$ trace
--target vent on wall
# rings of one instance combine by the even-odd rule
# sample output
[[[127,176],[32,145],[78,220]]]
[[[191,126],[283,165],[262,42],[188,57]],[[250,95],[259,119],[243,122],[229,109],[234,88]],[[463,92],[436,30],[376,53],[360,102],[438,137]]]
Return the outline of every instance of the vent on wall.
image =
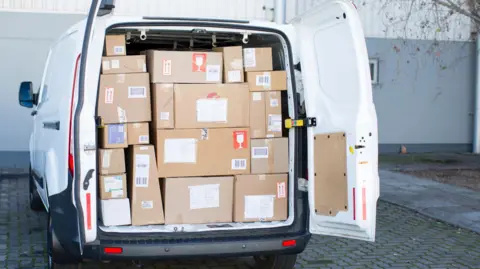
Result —
[[[370,59],[369,62],[369,67],[371,75],[371,81],[373,85],[378,84],[379,80],[378,76],[379,72],[379,60],[377,59]]]

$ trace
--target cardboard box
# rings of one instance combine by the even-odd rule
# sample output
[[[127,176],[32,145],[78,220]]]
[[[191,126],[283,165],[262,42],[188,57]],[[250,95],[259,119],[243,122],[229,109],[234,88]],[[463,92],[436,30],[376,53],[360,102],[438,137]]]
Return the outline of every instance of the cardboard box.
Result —
[[[152,98],[152,124],[153,128],[158,129],[174,129],[174,84],[151,84]]]
[[[250,91],[287,91],[287,76],[285,71],[270,71],[268,72],[248,72],[246,80],[248,83]]]
[[[122,174],[126,172],[125,162],[125,158],[124,149],[99,149],[98,153],[99,171],[99,175],[109,175]]]
[[[106,35],[105,40],[105,50],[106,56],[121,56],[126,55],[126,44],[125,35]]]
[[[127,193],[126,174],[112,175],[103,175],[99,177],[99,195],[101,200],[114,199],[120,199],[127,198]]]
[[[100,201],[101,213],[101,218],[104,226],[112,226],[131,225],[130,203],[128,198],[124,199],[118,199],[102,200]]]
[[[266,138],[266,106],[265,108],[266,101],[264,92],[250,92],[250,130],[251,138]]]
[[[206,128],[249,127],[249,92],[247,84],[175,84],[174,89],[175,129]]]
[[[271,138],[267,139],[251,139],[251,174],[271,174],[288,173],[289,169],[288,156],[288,138]]]
[[[244,67],[246,72],[257,71],[273,71],[272,52],[272,48],[267,47],[265,48],[244,48],[243,51]]]
[[[149,123],[145,122],[141,123],[128,123],[127,125],[127,129],[128,145],[135,145],[148,144],[150,143],[149,134]]]
[[[102,74],[119,74],[136,73],[140,73],[147,72],[146,65],[146,59],[145,55],[136,55],[134,56],[108,56],[102,58]]]
[[[105,149],[120,148],[125,148],[128,146],[127,141],[127,130],[125,124],[108,124],[98,129],[99,131],[99,139],[100,147]]]
[[[117,74],[101,75],[98,102],[98,116],[101,117],[104,124],[116,123],[139,122],[151,122],[151,116],[150,89],[149,77],[149,73],[138,73],[134,74]]]
[[[155,153],[154,147],[151,145],[136,145],[134,146],[130,146],[128,152],[128,167],[129,187],[131,203],[132,219],[132,225],[141,225],[164,224],[164,216],[162,200],[157,172]]]
[[[192,224],[215,223],[225,223],[232,222],[233,202],[233,177],[192,177],[190,178],[167,178],[163,180],[163,187],[165,206],[165,224]]]
[[[288,174],[277,174],[275,175],[243,175],[235,177],[234,192],[234,222],[247,222],[270,221],[282,221],[287,219],[288,215]]]
[[[270,92],[265,92],[266,110],[266,138],[278,137],[282,137],[283,120],[282,119],[282,101],[281,92],[277,91]]]
[[[223,68],[222,53],[216,52],[194,51],[164,51],[150,50],[146,52],[147,58],[147,64],[152,83],[221,83],[222,81]]]
[[[243,56],[243,51],[242,46],[233,46],[229,47],[212,48],[215,51],[223,53],[223,64],[224,74],[223,72],[224,79],[224,83],[240,83],[245,81],[244,79]]]
[[[220,129],[196,129],[174,130],[156,130],[156,147],[158,159],[158,169],[159,177],[164,177],[211,176],[217,176],[241,174],[250,174],[250,138],[248,128],[222,128]]]

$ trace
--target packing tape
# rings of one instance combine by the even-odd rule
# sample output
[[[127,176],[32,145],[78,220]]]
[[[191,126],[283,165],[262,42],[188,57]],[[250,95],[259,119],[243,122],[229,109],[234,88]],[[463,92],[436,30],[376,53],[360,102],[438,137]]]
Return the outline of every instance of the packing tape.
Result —
[[[262,181],[266,180],[266,175],[259,175],[259,180]]]
[[[267,139],[266,142],[266,144],[268,148],[268,155],[269,153],[268,160],[268,171],[269,173],[273,173],[274,169],[275,162],[274,164],[275,158],[275,154],[273,144],[273,139]]]

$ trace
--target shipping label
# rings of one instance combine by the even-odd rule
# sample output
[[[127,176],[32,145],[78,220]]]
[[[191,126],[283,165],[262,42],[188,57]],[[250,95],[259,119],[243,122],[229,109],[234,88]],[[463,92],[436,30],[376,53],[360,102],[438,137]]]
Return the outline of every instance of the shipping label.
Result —
[[[206,53],[193,53],[192,58],[192,72],[206,72],[206,67],[207,57]]]
[[[224,98],[213,99],[207,98],[199,99],[196,102],[197,122],[214,122],[223,123],[227,122],[228,99]]]
[[[103,61],[102,64],[104,70],[110,70],[110,61],[106,60],[107,61]]]
[[[217,82],[221,81],[221,69],[220,65],[207,65],[206,68],[206,81],[209,82]]]
[[[275,195],[251,195],[249,196],[245,196],[245,206],[244,215],[245,219],[249,219],[262,220],[270,219],[274,217],[274,201]]]
[[[190,208],[191,210],[198,209],[212,208],[216,208],[220,207],[220,184],[209,184],[207,185],[189,186]]]
[[[105,169],[110,167],[110,162],[112,151],[110,150],[104,150],[102,158],[102,168],[106,168]]]
[[[245,48],[243,51],[244,63],[244,67],[249,68],[257,67],[256,66],[256,54],[255,48]]]
[[[170,60],[165,60],[164,58],[163,63],[163,75],[166,76],[170,76],[172,73],[172,61]]]
[[[277,198],[286,198],[286,183],[284,182],[281,182],[277,183]]]
[[[247,131],[245,130],[241,131],[234,131],[233,134],[233,145],[234,149],[243,149],[248,147]]]
[[[267,147],[252,147],[252,152],[251,152],[253,160],[254,159],[264,159],[268,158],[269,154],[269,148]]]
[[[281,132],[282,130],[282,116],[279,114],[269,114],[268,117],[268,131],[271,132]]]
[[[231,83],[240,82],[241,82],[241,71],[239,70],[230,70],[232,71],[228,71],[227,76],[227,81]]]
[[[141,187],[145,188],[148,187],[149,180],[150,162],[150,155],[146,154],[135,154],[135,187]]]
[[[279,105],[279,99],[275,98],[271,98],[273,99],[270,99],[270,107],[278,107]]]
[[[138,142],[140,143],[144,143],[148,144],[149,142],[149,135],[140,135],[139,138]]]
[[[247,168],[247,160],[245,159],[232,159],[232,165],[231,169],[234,170],[246,170]]]
[[[117,55],[121,55],[125,54],[125,47],[123,46],[114,46],[114,54]]]
[[[117,110],[118,120],[120,123],[124,123],[127,122],[127,118],[126,111],[122,108],[118,106],[117,105]]]
[[[106,87],[108,88],[105,88],[105,103],[108,104],[112,104],[114,100],[114,88],[110,87]]]
[[[262,75],[256,75],[256,85],[259,86],[265,87],[269,88],[271,85],[271,77],[270,73],[266,72]]]
[[[255,101],[262,101],[262,93],[260,92],[253,92],[252,96],[252,100]]]
[[[108,137],[107,142],[108,140],[108,144],[121,144],[125,143],[125,129],[123,124],[109,124],[111,125],[106,125],[105,128],[107,128]]]
[[[141,201],[141,208],[144,209],[153,209],[153,201],[151,200],[147,200],[149,201]]]
[[[128,98],[146,98],[147,96],[147,91],[146,87],[140,86],[129,86],[128,89]]]
[[[160,112],[160,120],[167,121],[169,120],[169,112]]]
[[[183,138],[179,139],[166,139],[164,143],[164,163],[196,163],[197,153],[197,139],[189,138]]]
[[[111,68],[114,69],[119,69],[120,67],[120,61],[118,60],[111,60]]]

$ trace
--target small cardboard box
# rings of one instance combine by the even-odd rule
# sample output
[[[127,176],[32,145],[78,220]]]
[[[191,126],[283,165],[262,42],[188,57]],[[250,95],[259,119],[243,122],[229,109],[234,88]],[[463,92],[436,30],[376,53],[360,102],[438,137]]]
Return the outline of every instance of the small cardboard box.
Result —
[[[192,224],[215,223],[225,223],[232,222],[233,202],[233,177],[192,177],[190,178],[167,178],[163,180],[163,189],[165,205],[165,224]]]
[[[235,177],[234,192],[234,222],[247,222],[270,221],[283,221],[287,219],[288,213],[288,174],[277,174],[275,175],[240,175]]]
[[[156,147],[158,159],[158,170],[159,176],[164,178],[173,177],[206,176],[217,176],[243,174],[250,174],[250,138],[248,128],[214,128],[212,129],[159,130],[156,131]]]
[[[248,72],[246,80],[247,80],[250,90],[251,91],[287,91],[287,76],[285,71],[269,71],[267,72]]]
[[[162,200],[157,172],[155,153],[154,147],[151,145],[135,145],[128,148],[128,171],[129,189],[131,202],[132,218],[132,225],[143,225],[164,224],[164,216]]]
[[[174,89],[175,129],[206,128],[248,127],[250,118],[249,113],[249,92],[247,84],[175,84]]]
[[[222,53],[218,52],[192,51],[166,51],[146,50],[148,71],[150,72],[151,83],[222,83],[223,65]]]
[[[251,174],[271,174],[288,173],[289,169],[288,156],[288,138],[271,138],[267,139],[251,139]]]
[[[99,149],[98,154],[98,159],[99,165],[100,175],[105,175],[122,174],[126,172],[125,162],[124,149]]]
[[[224,67],[223,65],[224,73],[224,83],[239,83],[244,82],[243,54],[243,50],[241,46],[233,46],[229,47],[217,47],[212,50],[223,53],[223,59]]]
[[[118,199],[102,200],[100,201],[101,213],[101,218],[104,226],[114,226],[131,225],[130,203],[128,198],[124,199]]]
[[[100,147],[105,149],[120,148],[125,148],[128,146],[127,141],[127,130],[125,124],[108,124],[98,129],[100,134],[99,137]]]
[[[98,114],[104,124],[116,123],[139,122],[151,122],[150,86],[148,73],[136,73],[134,74],[117,74],[101,75],[99,92],[98,97]]]
[[[270,92],[265,92],[266,112],[266,138],[278,137],[282,137],[283,120],[282,119],[282,97],[280,91],[274,91]]]
[[[138,73],[142,73],[147,72],[146,67],[146,59],[145,55],[135,55],[133,56],[108,56],[102,58],[102,74],[119,74]]]
[[[117,175],[108,175],[99,177],[99,188],[100,192],[99,192],[101,200],[114,199],[120,199],[127,198],[127,193],[126,174],[121,174]]]
[[[266,106],[265,108],[266,101],[264,92],[250,92],[250,130],[251,138],[266,138]]]
[[[243,51],[244,67],[246,72],[257,71],[273,71],[272,52],[272,48],[268,47],[264,48],[244,48]]]
[[[152,125],[154,129],[173,129],[174,127],[174,84],[151,84],[152,98]]]
[[[122,56],[126,55],[126,44],[125,35],[106,35],[105,40],[105,50],[106,56]]]
[[[135,145],[148,144],[150,143],[149,134],[149,123],[145,122],[141,123],[128,123],[127,125],[127,129],[128,145]]]

